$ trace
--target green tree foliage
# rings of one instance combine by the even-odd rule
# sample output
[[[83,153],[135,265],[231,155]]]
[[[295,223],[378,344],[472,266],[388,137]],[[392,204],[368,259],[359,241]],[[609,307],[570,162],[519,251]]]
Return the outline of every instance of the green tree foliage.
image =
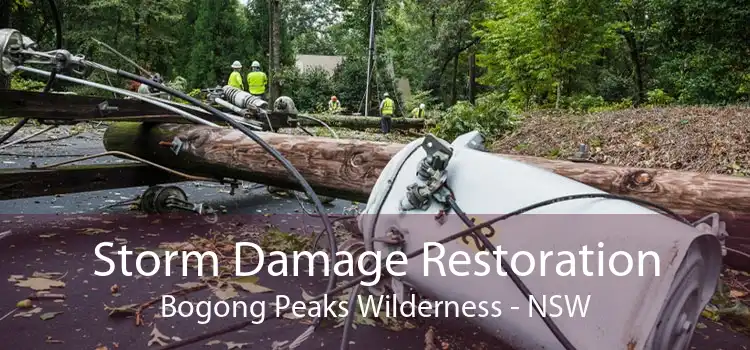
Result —
[[[259,44],[246,35],[248,32],[246,19],[241,17],[238,0],[196,0],[197,14],[192,38],[201,38],[190,46],[188,65],[184,69],[192,86],[212,86],[225,84],[231,71],[230,66],[234,60],[245,61],[244,66],[249,67],[252,59],[250,54],[257,51]]]
[[[750,8],[741,2],[717,0],[516,0],[380,0],[375,3],[375,60],[369,106],[364,106],[371,0],[289,0],[281,2],[281,59],[283,72],[276,77],[284,94],[299,100],[298,108],[313,111],[336,94],[350,112],[376,112],[384,91],[395,97],[398,113],[407,112],[420,101],[428,104],[428,108],[447,107],[489,93],[506,108],[517,110],[553,107],[585,111],[618,108],[632,104],[720,104],[746,101],[750,92],[750,56],[745,48],[749,38]],[[269,25],[268,2],[264,0],[59,0],[66,49],[112,66],[135,71],[133,66],[95,43],[92,38],[105,42],[148,69],[162,74],[169,81],[179,81],[185,91],[225,84],[233,61],[240,60],[246,68],[256,59],[267,72],[269,57]],[[11,25],[37,41],[43,49],[51,49],[54,43],[54,26],[50,10],[43,1],[11,0],[0,18],[8,17]],[[301,73],[293,68],[297,54],[338,55],[347,58],[331,77],[315,70]],[[394,80],[407,77],[415,97],[408,102],[396,96]],[[91,77],[98,82],[126,86],[124,81],[98,73]],[[478,106],[462,105],[465,110],[480,111]],[[24,73],[22,79],[43,81]],[[56,88],[71,88],[62,82]]]
[[[596,0],[570,0],[559,2],[551,2],[547,0],[522,0],[518,1],[494,0],[492,8],[496,18],[486,20],[483,25],[486,29],[478,32],[485,45],[482,54],[478,56],[478,63],[488,68],[488,72],[483,79],[486,83],[497,86],[504,85],[514,102],[528,108],[532,104],[545,105],[558,102],[558,91],[569,91],[583,84],[578,79],[600,59],[602,50],[613,43],[613,35],[600,13],[604,3]]]
[[[448,109],[439,119],[436,125],[431,131],[440,137],[451,140],[462,134],[476,130],[491,138],[512,129],[516,120],[513,113],[503,104],[504,97],[498,94],[489,94],[479,99],[475,106],[465,101],[461,101]]]

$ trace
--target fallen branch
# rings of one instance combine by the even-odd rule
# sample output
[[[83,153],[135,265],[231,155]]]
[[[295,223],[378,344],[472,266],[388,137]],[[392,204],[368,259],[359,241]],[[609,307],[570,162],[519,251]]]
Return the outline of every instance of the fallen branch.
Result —
[[[320,114],[322,115],[314,115],[315,118],[319,119],[332,127],[346,128],[355,130],[376,129],[380,129],[380,122],[381,118],[377,117],[334,115]],[[392,118],[392,129],[399,129],[403,130],[412,129],[423,129],[432,125],[434,122],[428,119],[406,118]],[[304,119],[299,119],[299,123],[303,126],[321,126],[320,124],[310,120]]]

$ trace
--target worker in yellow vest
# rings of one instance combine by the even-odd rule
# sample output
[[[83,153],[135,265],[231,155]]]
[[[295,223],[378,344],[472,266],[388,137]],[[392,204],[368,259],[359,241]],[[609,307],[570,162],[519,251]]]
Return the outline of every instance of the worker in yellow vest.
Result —
[[[385,134],[389,133],[391,128],[392,120],[394,109],[394,101],[389,98],[389,94],[386,92],[383,96],[384,98],[381,103],[379,108],[381,117],[381,131]]]
[[[419,107],[415,107],[411,112],[411,116],[414,118],[424,118],[425,114],[425,104],[420,104]]]
[[[265,100],[268,100],[265,96],[268,79],[266,74],[260,70],[260,63],[257,61],[253,61],[251,65],[251,72],[247,76],[248,92],[252,95],[259,97]]]
[[[227,85],[244,91],[242,79],[240,71],[243,67],[239,61],[234,61],[231,66],[233,70],[228,79]]]
[[[333,114],[339,113],[341,109],[341,105],[340,102],[337,98],[336,96],[332,96],[328,103],[329,112]]]

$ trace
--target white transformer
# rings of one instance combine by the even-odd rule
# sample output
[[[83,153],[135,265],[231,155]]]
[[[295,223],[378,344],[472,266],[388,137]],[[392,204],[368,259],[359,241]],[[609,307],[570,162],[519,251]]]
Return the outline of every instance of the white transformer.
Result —
[[[487,306],[495,302],[502,314],[477,315],[469,319],[515,349],[564,349],[532,307],[545,305],[558,328],[578,350],[683,350],[687,349],[701,312],[715,291],[721,268],[722,244],[715,235],[627,200],[608,198],[588,198],[564,201],[541,207],[494,224],[485,234],[494,245],[502,247],[506,261],[514,260],[520,272],[533,271],[520,278],[534,297],[525,296],[509,277],[498,274],[493,256],[484,256],[490,271],[474,258],[483,246],[472,237],[445,243],[442,258],[438,250],[429,251],[431,262],[425,267],[425,255],[410,259],[407,265],[398,267],[406,274],[393,283],[396,292],[405,284],[430,299]],[[441,177],[461,210],[479,223],[539,202],[562,196],[605,192],[548,171],[486,152],[481,134],[474,132],[460,136],[450,145],[431,136],[411,142],[391,160],[380,176],[358,221],[367,249],[387,254],[395,249],[408,253],[424,250],[425,243],[437,241],[468,227],[449,210],[445,220],[436,219],[445,207],[439,200],[424,201],[423,205],[409,205],[420,192],[415,185],[426,183],[417,174],[426,156],[441,147],[448,147],[452,153]],[[560,252],[580,253],[584,246],[593,253],[587,259],[588,268],[583,267],[583,255],[576,257],[575,276],[567,275],[572,270],[555,270],[558,263],[573,258]],[[470,260],[456,258],[456,271],[449,271],[450,258],[468,256]],[[579,297],[579,313],[567,312]],[[444,277],[434,260],[442,261],[445,272]],[[393,245],[393,233],[398,233],[400,245]],[[629,274],[626,253],[633,259]],[[563,309],[549,309],[554,302]]]

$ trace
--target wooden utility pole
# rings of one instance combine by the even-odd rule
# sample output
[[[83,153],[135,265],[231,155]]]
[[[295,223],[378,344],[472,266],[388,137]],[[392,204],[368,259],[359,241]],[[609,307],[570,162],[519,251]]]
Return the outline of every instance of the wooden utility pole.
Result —
[[[193,175],[221,178],[231,178],[299,190],[299,185],[289,177],[282,165],[268,154],[256,143],[237,130],[180,124],[113,123],[107,130],[103,138],[106,150],[126,152]],[[497,155],[544,169],[610,193],[632,196],[665,206],[693,220],[717,211],[726,222],[729,235],[750,239],[750,178],[662,169],[646,169],[618,167],[587,163],[580,163],[517,155]],[[261,137],[291,162],[307,180],[316,192],[322,195],[365,202],[382,171],[394,155],[403,148],[403,144],[286,135],[273,133],[259,133]],[[750,261],[729,255],[726,263],[750,271]],[[183,145],[177,156],[167,145],[177,138],[183,141]],[[726,241],[735,248],[747,250],[741,240]]]
[[[367,70],[366,86],[365,95],[364,116],[368,116],[370,100],[370,89],[372,76],[373,62],[374,52],[375,38],[374,27],[375,5],[375,0],[371,0],[370,22],[369,35],[368,55]]]
[[[283,168],[268,155],[253,141],[237,130],[185,124],[162,124],[154,125],[124,122],[111,124],[103,137],[107,151],[124,151],[172,167],[203,175],[226,172],[225,177],[252,178],[259,179],[264,177],[290,181]],[[542,168],[611,193],[634,196],[678,210],[711,212],[732,211],[750,214],[750,178],[662,169],[648,169],[617,167],[591,163],[580,163],[527,156],[499,154],[497,155]],[[263,139],[276,148],[295,165],[314,187],[350,193],[352,199],[366,199],[378,176],[392,156],[403,148],[404,144],[287,135],[262,132]],[[159,143],[172,141],[176,137],[188,143],[178,155]]]
[[[280,87],[277,77],[277,74],[280,70],[281,42],[281,29],[280,25],[281,19],[281,15],[280,0],[268,0],[269,2],[269,57],[269,101],[274,101],[279,97]]]
[[[10,2],[13,0],[0,0],[0,28],[10,28]],[[10,88],[10,77],[0,74],[0,89],[6,90]]]

